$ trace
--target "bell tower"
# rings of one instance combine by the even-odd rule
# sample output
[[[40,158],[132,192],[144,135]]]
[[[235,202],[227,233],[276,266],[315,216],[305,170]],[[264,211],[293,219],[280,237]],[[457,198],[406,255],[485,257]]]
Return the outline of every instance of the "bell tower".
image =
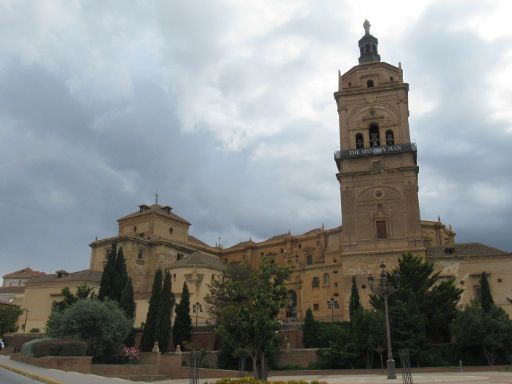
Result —
[[[340,186],[342,213],[342,240],[344,253],[380,251],[400,252],[411,251],[423,247],[418,198],[418,173],[416,145],[410,141],[408,118],[408,84],[404,83],[401,65],[397,67],[380,61],[377,38],[370,34],[370,24],[366,19],[363,25],[366,34],[358,41],[360,51],[359,64],[339,77],[338,91],[334,93],[339,115],[340,151],[335,152],[335,160],[338,170],[337,176]]]

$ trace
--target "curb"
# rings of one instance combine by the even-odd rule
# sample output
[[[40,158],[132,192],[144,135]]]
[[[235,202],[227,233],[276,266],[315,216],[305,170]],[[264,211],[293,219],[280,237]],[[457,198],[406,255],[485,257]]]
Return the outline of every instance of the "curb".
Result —
[[[11,371],[15,373],[32,379],[46,384],[64,384],[64,383],[42,376],[35,374],[6,365],[2,364],[0,364],[0,368],[2,368]]]

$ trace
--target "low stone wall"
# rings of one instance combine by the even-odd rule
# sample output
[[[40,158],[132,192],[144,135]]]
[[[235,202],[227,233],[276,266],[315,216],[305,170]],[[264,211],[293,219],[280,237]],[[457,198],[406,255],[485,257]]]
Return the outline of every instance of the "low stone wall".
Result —
[[[282,350],[278,356],[276,360],[276,365],[279,367],[294,367],[307,368],[313,363],[318,361],[317,351],[320,350],[317,348],[310,348],[306,349],[290,349]]]
[[[71,371],[83,373],[91,373],[92,361],[92,357],[88,356],[73,357],[57,356],[51,356],[36,358],[31,356],[27,356],[16,353],[11,355],[11,359],[17,361],[33,365],[44,368],[58,369],[64,371]]]
[[[132,377],[155,376],[159,375],[158,365],[144,364],[92,364],[92,373],[101,376],[107,377],[128,378]]]

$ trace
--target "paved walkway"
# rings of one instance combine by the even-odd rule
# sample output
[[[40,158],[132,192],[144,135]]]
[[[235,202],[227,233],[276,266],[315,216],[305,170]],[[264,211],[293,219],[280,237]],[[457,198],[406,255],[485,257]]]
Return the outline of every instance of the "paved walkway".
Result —
[[[82,374],[74,372],[68,372],[52,369],[46,369],[15,361],[10,360],[8,356],[0,356],[0,365],[24,372],[39,378],[41,382],[52,384],[109,384],[134,383],[130,381],[117,378],[107,378],[90,374]],[[421,373],[413,374],[413,379],[415,384],[432,384],[439,383],[462,384],[512,384],[512,372],[506,372],[491,371],[487,372],[449,373]],[[269,381],[283,381],[300,379],[310,381],[315,380],[327,382],[329,384],[401,384],[402,380],[398,369],[397,374],[397,379],[393,380],[388,380],[382,375],[318,375],[296,376],[270,376]],[[189,380],[168,380],[156,382],[159,384],[188,384]],[[200,379],[201,384],[208,382],[212,383],[216,379]]]

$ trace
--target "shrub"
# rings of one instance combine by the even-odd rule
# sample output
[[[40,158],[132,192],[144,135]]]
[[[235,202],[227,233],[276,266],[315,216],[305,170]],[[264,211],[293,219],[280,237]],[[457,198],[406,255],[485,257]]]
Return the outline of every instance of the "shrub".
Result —
[[[21,346],[20,353],[23,355],[34,355],[35,348],[38,343],[45,341],[51,340],[53,339],[47,338],[41,338],[32,340],[26,342]]]
[[[61,313],[55,311],[50,315],[48,334],[53,337],[59,337],[78,338],[87,342],[87,355],[93,356],[94,361],[99,362],[106,362],[114,360],[121,355],[124,341],[128,335],[132,326],[132,322],[126,316],[117,303],[109,300],[101,301],[94,299],[88,299],[84,300],[80,300]]]
[[[43,339],[36,343],[33,352],[34,357],[57,356],[84,356],[86,352],[87,347],[87,343],[81,340],[73,339]]]
[[[41,333],[41,330],[38,328],[33,328],[28,332],[33,333]]]
[[[124,347],[123,349],[122,356],[122,360],[125,361],[129,362],[133,362],[140,359],[140,352],[138,348],[134,347]]]

